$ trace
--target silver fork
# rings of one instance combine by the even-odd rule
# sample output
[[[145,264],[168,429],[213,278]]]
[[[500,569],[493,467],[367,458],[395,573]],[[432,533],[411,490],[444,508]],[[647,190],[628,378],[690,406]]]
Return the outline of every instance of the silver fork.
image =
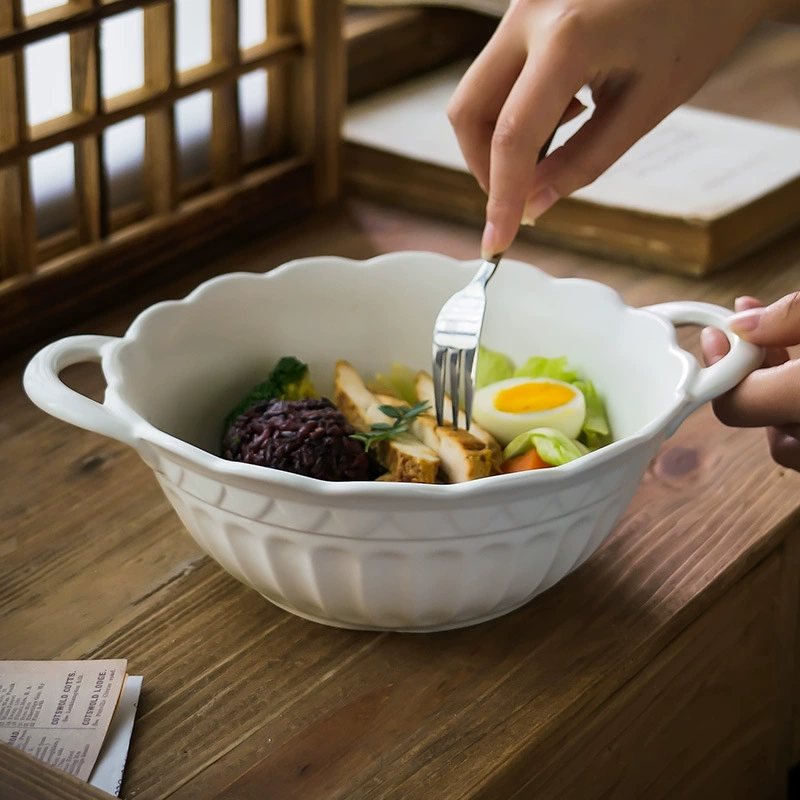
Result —
[[[437,422],[439,426],[444,425],[444,401],[446,377],[449,370],[453,427],[458,429],[460,397],[460,385],[464,376],[464,408],[466,429],[470,428],[477,364],[476,357],[486,309],[486,288],[504,253],[500,253],[483,262],[473,279],[462,289],[449,298],[441,309],[434,325],[433,344],[433,376]],[[545,157],[555,134],[556,128],[538,153],[537,164]]]
[[[433,376],[437,422],[440,426],[444,424],[444,401],[446,376],[449,371],[453,427],[458,428],[460,397],[460,385],[464,374],[464,408],[467,430],[470,426],[477,365],[476,357],[486,308],[486,286],[496,269],[503,254],[499,254],[483,262],[473,279],[464,287],[448,299],[440,311],[435,323],[433,338]]]

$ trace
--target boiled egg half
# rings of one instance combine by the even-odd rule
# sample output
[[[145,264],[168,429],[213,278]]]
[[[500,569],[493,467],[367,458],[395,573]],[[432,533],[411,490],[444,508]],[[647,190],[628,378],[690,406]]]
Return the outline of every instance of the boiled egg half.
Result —
[[[577,438],[583,425],[586,411],[583,393],[568,383],[548,378],[530,378],[520,377],[499,381],[481,388],[474,394],[473,415],[476,422],[492,434],[504,446],[517,436],[534,428],[543,427],[555,428],[571,439]]]

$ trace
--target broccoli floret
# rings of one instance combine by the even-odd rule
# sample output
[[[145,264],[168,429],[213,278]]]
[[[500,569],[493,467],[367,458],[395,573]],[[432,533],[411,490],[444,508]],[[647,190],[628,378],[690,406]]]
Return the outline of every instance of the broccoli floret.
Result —
[[[255,404],[263,401],[272,399],[297,400],[318,397],[310,379],[308,365],[293,356],[288,356],[280,359],[266,380],[254,387],[248,395],[229,413],[225,420],[223,436],[237,418]]]
[[[281,393],[293,384],[298,383],[304,379],[308,374],[308,366],[295,357],[289,356],[280,359],[269,376],[268,381],[274,385],[276,392]]]
[[[269,379],[272,383],[276,392],[273,396],[286,400],[298,400],[316,397],[316,392],[310,380],[308,366],[294,357],[284,357],[278,362]]]

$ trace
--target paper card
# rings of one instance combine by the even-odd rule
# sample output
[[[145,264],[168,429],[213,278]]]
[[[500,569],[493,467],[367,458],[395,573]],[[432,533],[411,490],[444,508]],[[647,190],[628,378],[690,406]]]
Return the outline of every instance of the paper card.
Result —
[[[91,661],[0,661],[0,740],[20,749],[46,763],[85,781],[89,778],[99,754],[117,704],[125,678],[127,662],[123,660],[95,660]]]
[[[90,784],[113,795],[119,796],[137,709],[142,683],[142,676],[128,676],[125,683],[103,746],[89,781]]]

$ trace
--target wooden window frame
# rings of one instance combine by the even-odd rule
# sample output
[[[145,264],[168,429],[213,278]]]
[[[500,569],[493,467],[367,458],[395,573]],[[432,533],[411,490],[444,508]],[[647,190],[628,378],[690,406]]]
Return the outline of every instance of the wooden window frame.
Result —
[[[211,0],[211,61],[182,75],[175,72],[175,0],[71,0],[66,5],[25,18],[21,0],[0,0],[0,163],[0,355],[44,337],[122,297],[134,285],[173,274],[192,263],[192,254],[212,244],[222,248],[230,235],[260,231],[338,197],[341,185],[340,127],[345,90],[345,62],[342,0],[267,0],[268,37],[265,43],[240,51],[238,0]],[[36,240],[30,174],[30,158],[68,141],[75,149],[76,230],[40,242]],[[34,127],[27,124],[24,47],[66,32],[70,41],[72,112]],[[101,93],[100,22],[136,8],[144,10],[145,86],[109,101]],[[103,134],[110,126],[137,116],[145,116],[144,203],[111,213],[103,155]],[[174,104],[204,89],[212,93],[211,175],[187,191],[179,186]],[[270,74],[264,158],[254,164],[243,164],[237,78],[259,68]]]

